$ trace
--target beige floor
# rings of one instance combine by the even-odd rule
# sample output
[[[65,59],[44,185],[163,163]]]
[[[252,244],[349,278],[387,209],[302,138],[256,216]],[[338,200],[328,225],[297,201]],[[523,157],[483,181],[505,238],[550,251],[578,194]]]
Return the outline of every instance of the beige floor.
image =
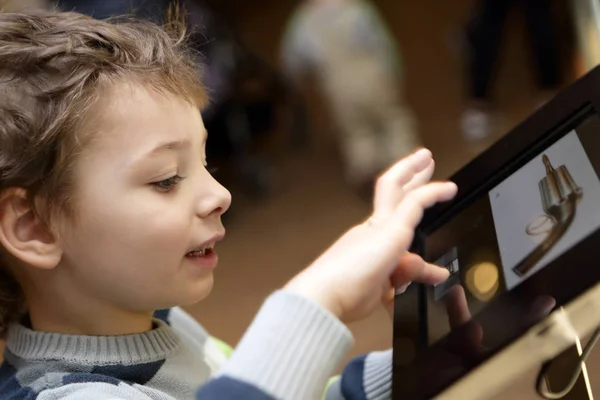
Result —
[[[205,302],[189,310],[213,333],[232,343],[236,343],[266,296],[305,266],[341,233],[369,213],[368,207],[352,195],[342,182],[334,142],[322,104],[317,97],[311,97],[311,110],[317,126],[317,149],[314,155],[300,156],[283,151],[270,154],[279,170],[280,180],[275,195],[259,204],[247,201],[243,196],[234,197],[235,211],[228,227],[228,238],[220,247],[221,261],[216,277],[216,287],[213,295]],[[470,0],[405,0],[400,2],[389,0],[377,2],[400,41],[407,66],[406,88],[410,102],[419,117],[421,130],[426,144],[433,151],[438,163],[437,177],[447,177],[489,144],[471,147],[462,141],[456,124],[463,105],[463,78],[452,38],[459,23],[465,18]],[[527,115],[537,103],[528,54],[522,26],[518,19],[513,19],[503,55],[496,93],[501,114],[496,138]],[[266,58],[275,61],[278,41],[286,16],[294,2],[290,0],[263,1],[236,2],[236,22],[248,44]],[[367,320],[350,326],[357,340],[351,356],[370,350],[388,348],[391,343],[391,323],[385,312],[378,312]],[[532,398],[532,382],[530,378],[511,387],[499,399]]]

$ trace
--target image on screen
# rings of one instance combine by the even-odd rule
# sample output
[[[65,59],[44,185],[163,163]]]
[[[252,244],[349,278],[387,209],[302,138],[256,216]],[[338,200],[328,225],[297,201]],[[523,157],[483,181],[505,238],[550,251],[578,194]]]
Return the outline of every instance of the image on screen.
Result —
[[[492,190],[489,195],[505,282],[508,291],[555,259],[600,226],[600,181],[575,131],[573,130]],[[548,248],[543,256],[531,258],[530,262],[522,263],[535,250],[544,246]]]

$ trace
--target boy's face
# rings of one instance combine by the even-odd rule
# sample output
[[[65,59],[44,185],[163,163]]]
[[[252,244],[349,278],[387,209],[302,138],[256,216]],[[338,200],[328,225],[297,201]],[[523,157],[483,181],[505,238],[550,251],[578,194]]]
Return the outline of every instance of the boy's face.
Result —
[[[142,90],[124,87],[106,96],[109,100],[103,110],[88,124],[94,138],[79,156],[75,169],[75,187],[73,195],[76,212],[76,222],[64,224],[59,228],[63,257],[59,265],[67,291],[77,290],[80,296],[94,298],[137,312],[195,303],[208,296],[213,284],[213,270],[216,265],[216,253],[210,251],[190,255],[190,251],[212,245],[225,235],[220,216],[230,207],[231,195],[207,172],[205,150],[206,133],[199,111],[182,100]]]

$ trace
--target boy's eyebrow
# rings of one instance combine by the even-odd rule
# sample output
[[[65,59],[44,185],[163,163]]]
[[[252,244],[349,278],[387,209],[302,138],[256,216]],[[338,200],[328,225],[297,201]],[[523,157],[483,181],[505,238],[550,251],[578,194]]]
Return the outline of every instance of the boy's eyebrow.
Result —
[[[140,157],[136,157],[136,160],[132,163],[137,165],[137,163],[146,159],[151,158],[156,155],[166,151],[176,151],[189,148],[192,146],[192,142],[188,139],[178,139],[174,140],[171,140],[160,143],[148,152],[143,153]],[[204,131],[203,143],[205,143],[207,138],[206,131]]]
[[[144,161],[166,151],[176,151],[187,148],[191,147],[191,142],[185,138],[180,140],[172,140],[161,143],[156,146],[152,149],[139,155],[133,160],[132,165],[134,165]]]
[[[188,148],[191,146],[191,142],[185,138],[180,140],[173,140],[160,144],[150,151],[144,155],[147,156],[151,156],[166,150],[178,150]]]

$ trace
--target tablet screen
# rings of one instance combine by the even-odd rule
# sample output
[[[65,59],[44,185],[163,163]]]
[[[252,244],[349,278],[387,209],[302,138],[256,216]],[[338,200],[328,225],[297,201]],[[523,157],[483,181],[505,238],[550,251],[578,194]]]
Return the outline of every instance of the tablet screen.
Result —
[[[450,326],[446,313],[445,297],[457,283],[464,288],[471,316],[481,312],[492,299],[520,285],[561,255],[600,227],[600,157],[597,153],[600,118],[595,114],[540,152],[478,199],[449,222],[428,236],[426,243],[426,259],[450,270],[451,278],[444,283],[428,289],[428,309],[429,343],[435,342],[450,332]]]
[[[472,197],[433,231],[426,233],[423,249],[425,259],[449,270],[451,274],[447,281],[434,287],[422,287],[421,292],[421,320],[426,319],[426,332],[421,332],[423,343],[417,355],[407,358],[394,354],[394,397],[405,399],[431,398],[517,338],[556,307],[566,304],[597,283],[600,278],[600,267],[593,264],[600,240],[600,117],[594,112],[570,122],[568,128],[548,135],[547,139],[523,155],[518,162],[502,171],[484,191]]]

